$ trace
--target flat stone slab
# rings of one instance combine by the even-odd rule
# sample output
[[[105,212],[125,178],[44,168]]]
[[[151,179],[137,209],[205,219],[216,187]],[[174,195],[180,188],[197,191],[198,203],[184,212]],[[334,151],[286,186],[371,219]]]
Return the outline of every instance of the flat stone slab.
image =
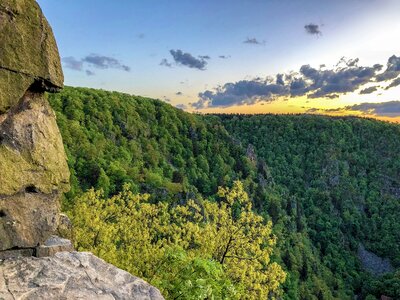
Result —
[[[51,299],[55,300],[60,299],[86,299],[123,300],[127,299],[140,300],[159,300],[164,299],[158,289],[152,286],[143,280],[132,275],[127,272],[117,268],[90,253],[84,252],[59,252],[52,257],[38,258],[32,257],[28,258],[8,259],[0,262],[0,298],[5,300],[26,299],[34,300]]]
[[[37,246],[35,256],[40,258],[41,257],[53,256],[57,253],[66,251],[70,252],[74,250],[74,248],[70,240],[61,238],[57,236],[54,235],[47,239],[44,245]]]

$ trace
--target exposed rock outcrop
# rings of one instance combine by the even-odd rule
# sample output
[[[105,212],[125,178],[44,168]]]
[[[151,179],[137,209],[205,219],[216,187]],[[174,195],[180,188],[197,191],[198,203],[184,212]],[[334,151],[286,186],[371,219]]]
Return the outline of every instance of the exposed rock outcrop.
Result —
[[[13,248],[33,248],[42,243],[57,230],[60,210],[59,201],[61,194],[69,190],[69,172],[60,133],[57,126],[54,114],[43,93],[56,91],[63,87],[63,76],[57,47],[52,31],[35,0],[1,0],[0,5],[0,238],[0,251]]]
[[[52,31],[35,0],[0,0],[0,250],[0,299],[140,299],[157,300],[163,298],[158,290],[142,280],[105,262],[89,253],[65,252],[59,251],[74,251],[71,241],[52,235],[57,233],[70,238],[72,226],[67,216],[60,214],[60,196],[69,189],[69,173],[62,141],[53,111],[46,100],[45,92],[57,92],[63,85],[63,77],[59,55]]]
[[[33,0],[1,0],[0,5],[0,114],[5,112],[11,107],[18,103],[30,86],[39,92],[45,91],[55,91],[63,86],[63,75],[58,51],[55,39],[52,30],[37,3]]]
[[[61,238],[57,236],[54,235],[49,238],[46,241],[43,245],[39,245],[35,250],[35,256],[40,258],[41,257],[47,257],[54,256],[56,253],[61,252],[67,251],[71,252],[74,251],[74,248],[71,241],[67,239]]]
[[[79,252],[59,252],[54,257],[38,258],[23,258],[11,260],[6,260],[0,264],[0,299],[8,300],[15,299],[41,299],[105,299],[161,300],[163,298],[158,289],[154,288],[146,282],[105,262],[89,253]]]
[[[366,270],[374,275],[378,275],[377,276],[392,272],[395,270],[390,261],[388,258],[382,258],[378,256],[374,253],[365,249],[365,247],[361,244],[360,243],[358,250],[358,256],[360,260],[362,265]]]

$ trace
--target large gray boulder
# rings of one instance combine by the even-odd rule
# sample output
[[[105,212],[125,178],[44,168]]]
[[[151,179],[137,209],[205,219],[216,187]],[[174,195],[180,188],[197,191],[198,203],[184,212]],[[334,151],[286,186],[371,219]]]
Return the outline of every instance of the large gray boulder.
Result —
[[[164,299],[158,289],[157,289],[146,282],[118,268],[103,261],[90,253],[84,252],[59,252],[54,257],[38,258],[28,258],[10,259],[0,262],[0,299],[8,300],[23,299],[35,300],[50,299],[55,300],[60,299],[80,299],[84,300],[93,299],[116,300],[120,299],[145,300],[159,300]]]

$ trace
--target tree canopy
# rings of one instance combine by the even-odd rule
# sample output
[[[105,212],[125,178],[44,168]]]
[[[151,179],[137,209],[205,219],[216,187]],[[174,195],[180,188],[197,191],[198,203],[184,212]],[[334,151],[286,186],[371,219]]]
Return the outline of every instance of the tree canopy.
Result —
[[[133,194],[126,185],[122,192],[108,199],[104,198],[101,191],[90,190],[77,198],[72,214],[75,227],[76,246],[78,250],[90,251],[119,267],[139,276],[158,286],[166,297],[172,299],[231,299],[264,299],[268,297],[273,299],[281,293],[280,286],[284,281],[286,274],[278,264],[270,259],[277,239],[272,233],[272,223],[252,211],[252,204],[240,181],[236,181],[232,188],[220,188],[218,192],[221,201],[196,200],[191,199],[182,205],[170,205],[165,202],[150,203],[148,195]]]
[[[147,278],[154,265],[134,266],[121,259],[121,254],[138,252],[149,237],[144,236],[135,243],[129,240],[129,231],[124,234],[118,243],[100,243],[103,235],[115,236],[116,225],[111,226],[108,233],[80,222],[77,207],[85,211],[82,197],[98,199],[99,212],[85,212],[112,224],[116,222],[112,214],[108,217],[100,214],[114,210],[119,214],[118,222],[130,223],[121,216],[128,215],[129,202],[140,203],[141,213],[150,217],[154,209],[165,212],[181,229],[175,228],[174,239],[179,230],[205,230],[207,222],[206,207],[210,210],[227,204],[233,215],[232,226],[250,211],[264,221],[251,223],[248,228],[264,228],[276,245],[255,251],[268,251],[268,266],[279,265],[287,275],[281,287],[283,299],[353,299],[355,295],[378,298],[382,295],[399,298],[400,227],[400,126],[370,119],[300,115],[199,115],[186,113],[158,100],[107,91],[68,87],[59,94],[49,95],[49,101],[56,112],[58,125],[62,134],[71,172],[72,189],[63,202],[64,209],[73,213],[75,228],[85,233],[85,238],[77,236],[81,248],[93,251],[125,269]],[[241,289],[227,268],[234,257],[248,258],[237,243],[260,239],[250,230],[228,244],[231,248],[224,257],[222,249],[198,247],[199,255],[195,255],[192,242],[182,240],[164,249],[158,258],[155,250],[141,253],[147,261],[157,261],[162,256],[169,264],[178,266],[184,262],[187,267],[174,278],[160,279],[159,286],[169,283],[163,289],[172,293],[173,287],[181,285],[178,290],[205,292],[204,286],[209,286],[217,296],[217,287],[240,295]],[[358,256],[358,250],[361,245],[380,257],[389,259],[396,272],[376,277],[365,271]],[[246,204],[235,200],[230,207],[227,203],[227,197],[238,180],[251,201]],[[225,230],[226,236],[211,236],[222,246],[230,236]],[[262,266],[254,259],[252,269],[241,268],[241,272],[251,272]],[[162,233],[152,238],[151,246],[166,238]],[[262,272],[257,272],[260,282],[266,281]],[[124,193],[131,193],[128,201],[122,201]],[[194,239],[202,239],[194,231],[190,231]],[[200,256],[202,250],[214,256]],[[199,275],[193,282],[191,272]],[[203,235],[212,234],[207,231],[201,231]],[[142,218],[145,227],[148,219]],[[160,228],[165,228],[160,218]],[[251,211],[245,206],[251,203]],[[124,247],[132,247],[123,253]]]

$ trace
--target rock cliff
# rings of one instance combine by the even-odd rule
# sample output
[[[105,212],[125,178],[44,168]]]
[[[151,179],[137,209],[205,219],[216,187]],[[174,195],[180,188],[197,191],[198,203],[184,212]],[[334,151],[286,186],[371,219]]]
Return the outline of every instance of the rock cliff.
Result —
[[[43,93],[56,91],[63,87],[63,77],[59,55],[52,31],[35,0],[0,0],[0,6],[0,199],[0,250],[35,247],[43,242],[57,229],[59,216],[59,201],[61,194],[69,189],[69,173],[61,137],[56,123],[55,116]]]
[[[54,91],[60,89],[63,85],[63,75],[57,47],[51,28],[37,3],[33,0],[0,0],[0,113],[4,113],[11,107],[18,103],[28,89],[34,89],[38,92],[47,91]]]
[[[57,232],[67,231],[70,225],[67,217],[60,213],[60,196],[69,190],[69,173],[62,141],[57,125],[54,113],[46,99],[45,92],[58,92],[63,86],[63,75],[57,46],[51,29],[35,0],[0,0],[0,299],[163,299],[159,291],[147,283],[105,262],[89,253],[74,253],[71,241],[52,235]]]

